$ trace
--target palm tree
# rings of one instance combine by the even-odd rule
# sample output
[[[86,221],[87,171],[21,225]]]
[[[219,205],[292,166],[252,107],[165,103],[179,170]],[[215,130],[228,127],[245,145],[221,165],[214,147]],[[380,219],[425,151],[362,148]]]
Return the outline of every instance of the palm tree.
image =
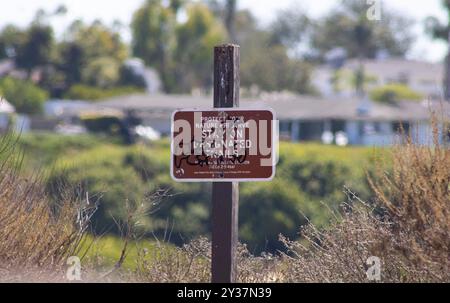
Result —
[[[450,0],[442,0],[442,3],[446,10],[448,15],[448,20],[446,24],[442,24],[437,18],[433,17],[427,17],[426,28],[427,32],[435,39],[441,39],[447,41],[449,46],[447,55],[445,61],[445,76],[443,85],[444,91],[444,96],[445,100],[450,101]]]

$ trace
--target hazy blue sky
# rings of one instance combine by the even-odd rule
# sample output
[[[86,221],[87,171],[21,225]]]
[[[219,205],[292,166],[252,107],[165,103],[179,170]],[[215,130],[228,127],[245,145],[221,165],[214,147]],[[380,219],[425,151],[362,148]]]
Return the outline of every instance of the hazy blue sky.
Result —
[[[58,33],[68,25],[73,19],[78,18],[88,21],[99,19],[109,23],[116,19],[125,24],[129,24],[132,14],[144,0],[0,0],[0,28],[8,23],[14,23],[20,25],[26,25],[33,17],[37,9],[42,8],[53,11],[59,4],[65,4],[70,12],[67,16],[58,18],[53,21]],[[411,58],[437,61],[442,59],[446,51],[446,45],[442,42],[434,42],[423,33],[423,20],[430,15],[434,15],[445,21],[446,15],[440,4],[441,0],[430,0],[426,1],[420,0],[385,0],[383,6],[387,9],[393,9],[418,21],[415,31],[419,37],[410,55]],[[251,9],[262,23],[266,23],[272,19],[276,10],[292,6],[299,6],[303,8],[313,16],[321,16],[329,10],[341,1],[339,0],[238,0],[240,7]],[[125,36],[129,39],[129,33],[124,32]]]

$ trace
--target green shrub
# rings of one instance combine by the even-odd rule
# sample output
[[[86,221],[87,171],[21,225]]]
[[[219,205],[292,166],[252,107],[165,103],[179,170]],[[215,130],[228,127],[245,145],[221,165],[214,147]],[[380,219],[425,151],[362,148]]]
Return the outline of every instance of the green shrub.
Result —
[[[12,104],[15,108],[17,112],[27,114],[32,114],[41,113],[43,109],[43,104],[48,98],[48,93],[44,90],[40,88],[32,83],[28,81],[24,81],[16,79],[9,77],[7,77],[0,80],[0,89],[2,96]]]
[[[115,58],[111,57],[101,57],[93,59],[83,70],[82,73],[82,79],[83,83],[87,83],[94,86],[104,88],[111,88],[118,82],[120,75],[119,71],[120,67],[120,63]]]
[[[358,147],[347,147],[343,149],[339,147],[307,144],[300,147],[295,144],[289,143],[283,143],[280,148],[284,150],[281,154],[277,170],[277,179],[282,179],[289,180],[312,200],[318,200],[330,203],[338,204],[346,199],[346,197],[343,191],[344,187],[349,188],[356,193],[362,198],[369,198],[369,190],[367,182],[365,180],[365,171],[370,172],[372,169],[372,159],[375,154],[375,150]]]
[[[209,214],[211,202],[211,184],[203,182],[195,183],[176,183],[167,175],[168,167],[166,173],[161,174],[152,182],[155,186],[163,195],[159,201],[157,210],[152,216],[155,221],[155,235],[162,238],[170,236],[170,241],[178,245],[180,245],[199,236],[208,234],[210,230],[210,218]]]
[[[161,140],[149,146],[140,145],[123,146],[99,143],[83,152],[60,157],[56,168],[52,174],[52,182],[64,178],[73,186],[81,183],[90,194],[103,193],[100,210],[97,215],[95,225],[98,232],[108,229],[113,232],[118,231],[110,228],[116,226],[111,215],[118,219],[124,219],[124,206],[125,200],[140,202],[150,199],[153,204],[153,212],[147,217],[148,222],[142,227],[149,237],[155,236],[180,245],[201,235],[206,235],[210,233],[211,184],[202,182],[194,183],[176,183],[169,176],[170,156],[168,140]],[[335,209],[337,205],[346,200],[344,186],[348,187],[358,194],[365,197],[368,191],[364,173],[365,168],[370,168],[371,149],[349,147],[345,148],[307,144],[282,143],[280,147],[281,154],[276,177],[272,182],[252,183],[242,183],[240,195],[240,239],[248,245],[251,252],[272,251],[283,248],[277,237],[281,233],[295,240],[298,236],[299,227],[307,222],[303,214],[318,226],[325,226],[331,214],[322,202]]]
[[[67,93],[63,97],[67,99],[82,100],[86,100],[95,101],[110,98],[112,97],[126,95],[136,93],[142,93],[144,90],[141,88],[130,86],[113,87],[113,88],[106,89],[85,85],[78,84],[71,86]]]
[[[169,164],[159,161],[154,157],[147,153],[144,153],[140,150],[134,149],[129,151],[125,154],[124,161],[123,165],[131,167],[139,174],[142,180],[147,181],[152,180],[158,176],[163,174],[167,172],[169,168]]]
[[[313,204],[308,204],[308,200],[295,185],[287,180],[277,180],[267,183],[250,183],[241,185],[239,214],[240,220],[239,233],[241,241],[248,244],[250,252],[255,253],[259,253],[263,251],[275,251],[284,247],[278,240],[278,235],[281,234],[291,238],[298,238],[298,227],[307,223],[307,220],[302,216],[302,212],[312,219],[315,214],[310,211],[314,206]]]
[[[124,148],[108,145],[104,145],[81,154],[77,157],[63,157],[59,160],[48,181],[47,189],[54,197],[59,198],[59,188],[64,187],[72,187],[83,192],[87,193],[91,196],[93,201],[100,197],[99,208],[94,217],[93,231],[99,234],[106,232],[120,233],[116,221],[124,220],[127,217],[125,203],[146,203],[145,198],[151,189],[150,187],[146,188],[139,175],[133,168],[123,166],[125,154]],[[149,228],[148,222],[142,222],[142,229]]]
[[[96,133],[104,133],[112,135],[117,135],[121,133],[123,126],[123,124],[120,118],[116,116],[90,115],[81,116],[81,120],[86,128],[91,132]]]
[[[102,138],[98,136],[89,135],[63,136],[52,133],[40,133],[27,133],[21,135],[18,141],[18,147],[25,152],[28,156],[24,158],[24,169],[28,172],[33,173],[37,170],[42,170],[42,168],[51,168],[60,156],[77,157],[80,152],[85,152],[97,146],[97,145],[106,143],[106,138]]]
[[[394,103],[403,100],[419,101],[423,99],[423,96],[419,93],[411,89],[407,86],[403,84],[389,84],[384,86],[378,87],[374,89],[370,92],[370,96],[372,100],[384,103]]]

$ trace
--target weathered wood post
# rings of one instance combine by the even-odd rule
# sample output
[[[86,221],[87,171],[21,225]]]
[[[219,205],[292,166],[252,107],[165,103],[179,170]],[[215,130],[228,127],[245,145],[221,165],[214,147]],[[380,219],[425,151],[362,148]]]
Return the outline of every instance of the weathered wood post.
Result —
[[[236,261],[235,257],[238,238],[238,218],[239,186],[238,182],[213,182],[212,188],[212,283],[230,283],[235,282],[236,276]],[[239,66],[239,58],[240,54],[238,45],[230,44],[227,44],[214,47],[214,108],[230,108],[239,106],[239,89],[240,85]]]

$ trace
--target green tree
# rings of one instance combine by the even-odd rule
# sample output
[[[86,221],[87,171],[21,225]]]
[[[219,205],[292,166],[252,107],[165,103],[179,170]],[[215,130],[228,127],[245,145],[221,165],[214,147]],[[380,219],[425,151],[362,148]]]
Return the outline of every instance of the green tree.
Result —
[[[322,56],[331,50],[337,47],[342,47],[347,51],[349,58],[358,58],[361,54],[365,58],[374,58],[379,51],[386,51],[395,56],[404,56],[409,49],[414,38],[411,32],[412,21],[398,14],[386,11],[382,11],[382,21],[371,21],[366,17],[368,6],[365,1],[353,0],[345,0],[341,3],[332,9],[328,15],[313,23],[311,35],[311,43],[313,48],[319,51]]]
[[[28,81],[24,81],[16,79],[9,77],[7,77],[0,80],[0,90],[5,98],[15,107],[17,112],[27,114],[34,114],[42,112],[44,102],[48,99],[48,93],[44,90],[38,87],[32,83]]]
[[[0,33],[0,59],[11,57],[15,57],[26,40],[27,39],[25,31],[24,31],[13,25],[6,25]]]
[[[116,84],[120,76],[119,72],[120,66],[118,62],[114,58],[110,57],[100,57],[94,59],[86,66],[82,72],[82,82],[92,86],[96,86],[102,88],[110,88]]]
[[[173,11],[176,15],[181,8],[182,8],[186,1],[187,0],[170,0],[170,7]]]
[[[161,0],[148,0],[134,15],[132,23],[133,40],[132,44],[133,54],[138,57],[143,59],[146,64],[156,68],[160,74],[166,92],[188,92],[195,87],[210,89],[212,82],[212,47],[225,40],[226,32],[223,26],[205,4],[197,3],[192,3],[185,7],[187,15],[187,22],[177,24],[176,13],[184,2],[178,1],[164,5]]]
[[[396,102],[404,100],[417,101],[423,100],[423,95],[413,90],[404,84],[389,84],[373,89],[370,93],[371,100],[378,101],[378,102],[395,104]]]
[[[43,66],[51,62],[52,56],[54,53],[54,46],[55,46],[53,30],[51,26],[35,23],[26,31],[26,37],[24,43],[19,46],[15,59],[17,66],[25,69],[29,71],[36,67]]]
[[[0,34],[0,58],[7,57],[14,57],[17,66],[25,69],[29,71],[36,67],[41,67],[51,62],[54,58],[55,44],[53,28],[47,22],[48,18],[65,13],[63,5],[61,6],[52,14],[48,14],[42,9],[37,11],[34,19],[28,27],[24,31],[12,25],[9,25],[4,28]]]
[[[274,34],[275,30],[263,30],[259,29],[253,16],[247,11],[242,11],[237,14],[236,25],[238,32],[238,41],[241,46],[241,85],[248,88],[256,84],[260,90],[271,91],[276,91],[287,90],[299,93],[308,93],[312,92],[310,84],[311,65],[298,58],[293,58],[288,55],[288,47],[280,42],[274,39]]]
[[[269,25],[270,38],[271,44],[282,44],[294,53],[297,52],[300,42],[307,37],[307,36],[311,21],[297,5],[286,9],[278,11],[275,20]]]
[[[191,88],[195,87],[207,90],[212,87],[213,53],[212,49],[216,45],[222,43],[226,38],[226,32],[220,21],[219,22],[205,4],[192,4],[187,9],[188,20],[177,27],[177,49],[175,55],[175,60],[177,63],[177,83],[181,91],[187,91]]]
[[[54,38],[53,28],[49,25],[49,18],[65,14],[66,10],[65,6],[60,6],[52,13],[48,13],[42,9],[37,11],[34,19],[28,27],[23,30],[17,28],[13,26],[7,26],[0,35],[0,58],[5,57],[13,58],[17,67],[27,70],[30,77],[32,71],[38,68],[40,72],[39,85],[55,94],[55,91],[61,90],[64,86],[65,75],[57,69],[57,63],[57,44]]]
[[[70,42],[64,41],[59,46],[59,51],[60,61],[59,68],[65,75],[65,79],[67,87],[69,87],[76,83],[80,83],[82,78],[82,69],[86,61],[85,57],[85,53],[83,47],[79,44],[74,41]]]
[[[164,6],[160,0],[147,0],[143,6],[135,12],[131,25],[132,31],[132,49],[133,55],[142,59],[148,65],[157,69],[162,79],[165,91],[170,91],[175,84],[172,74],[173,62],[173,56],[176,46],[176,37],[175,33],[176,17],[173,8]]]
[[[426,30],[433,38],[443,40],[447,42],[449,46],[448,47],[448,53],[446,57],[445,70],[445,76],[443,85],[444,91],[444,98],[448,101],[450,101],[450,0],[442,0],[442,4],[447,13],[448,17],[447,23],[443,24],[435,17],[428,17],[426,21]]]
[[[312,66],[304,61],[299,57],[287,55],[291,50],[295,48],[292,43],[294,40],[299,41],[303,34],[296,35],[294,30],[300,22],[295,26],[289,27],[288,32],[285,32],[282,20],[284,13],[279,13],[279,17],[268,28],[261,28],[257,23],[255,18],[249,10],[237,10],[235,17],[236,41],[241,47],[241,85],[245,88],[249,88],[256,85],[260,90],[271,91],[288,90],[300,93],[308,93],[312,92],[310,84],[310,75]],[[226,8],[217,1],[210,1],[209,5],[212,11],[218,16],[223,16],[226,12]],[[297,20],[304,19],[303,15],[293,18]]]
[[[95,21],[91,24],[87,25],[80,21],[75,21],[69,28],[66,34],[67,38],[67,41],[77,44],[83,51],[86,61],[89,61],[101,57],[109,57],[113,58],[119,62],[123,62],[128,56],[128,51],[126,46],[123,42],[119,33],[108,27],[99,21]]]
[[[59,44],[58,51],[59,55],[58,64],[58,68],[65,76],[65,80],[66,92],[72,86],[80,83],[88,85],[97,86],[101,88],[109,88],[115,86],[119,80],[120,76],[120,71],[124,61],[128,56],[127,48],[125,44],[122,40],[119,33],[100,22],[96,21],[91,24],[85,24],[80,21],[75,21],[69,28],[66,33],[66,40]]]
[[[412,21],[398,14],[386,11],[382,11],[382,20],[378,21],[370,20],[367,17],[368,4],[364,1],[352,0],[344,0],[340,6],[335,8],[326,16],[314,24],[311,35],[312,46],[318,50],[322,59],[328,51],[340,47],[346,50],[348,57],[358,59],[359,65],[355,72],[355,88],[358,94],[363,95],[364,91],[365,73],[363,65],[363,60],[367,58],[374,58],[379,52],[384,51],[394,56],[404,56],[409,49],[413,40],[413,35],[411,31]]]
[[[242,86],[249,87],[256,84],[260,89],[267,91],[274,91],[287,90],[299,93],[313,93],[312,89],[310,85],[310,77],[312,66],[307,63],[297,59],[288,58],[286,47],[280,45],[268,47],[262,51],[260,47],[250,48],[242,51],[241,76]]]

